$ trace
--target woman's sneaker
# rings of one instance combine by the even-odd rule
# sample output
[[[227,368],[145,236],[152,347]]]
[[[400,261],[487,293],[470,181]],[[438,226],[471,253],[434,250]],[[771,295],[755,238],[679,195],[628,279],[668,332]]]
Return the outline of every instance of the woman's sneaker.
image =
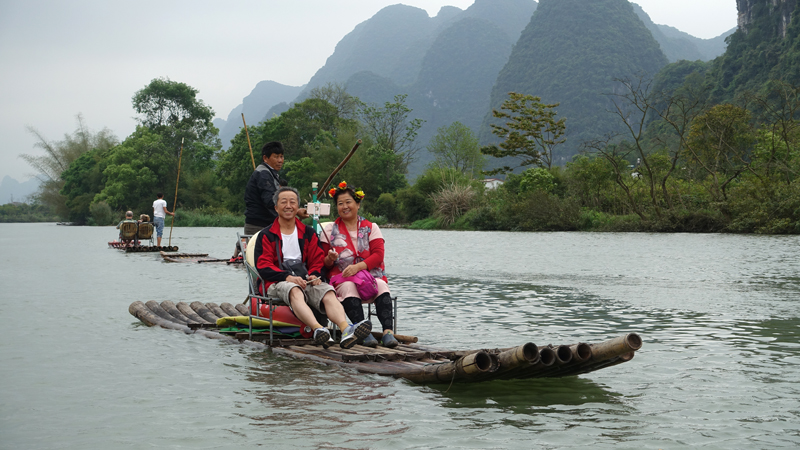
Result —
[[[398,347],[399,343],[392,333],[387,333],[385,334],[384,334],[381,341],[383,346],[389,348],[393,348]]]
[[[366,336],[361,344],[367,347],[373,348],[377,348],[379,342],[371,333]]]
[[[343,330],[340,342],[340,346],[345,349],[351,348],[360,340],[365,338],[371,331],[372,325],[369,320],[364,320],[354,324],[350,325]]]
[[[330,334],[327,329],[323,327],[318,327],[320,328],[315,329],[313,335],[313,340],[315,344],[320,344],[327,348],[328,342],[331,338]]]

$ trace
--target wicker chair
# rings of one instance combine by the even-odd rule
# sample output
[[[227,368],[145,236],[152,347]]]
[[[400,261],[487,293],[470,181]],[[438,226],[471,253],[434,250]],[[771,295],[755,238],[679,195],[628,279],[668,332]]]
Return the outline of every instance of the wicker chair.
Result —
[[[154,227],[152,223],[147,222],[143,222],[138,225],[137,239],[140,244],[143,241],[147,241],[150,243],[150,247],[154,245],[153,239],[154,231]]]
[[[128,245],[138,245],[137,235],[138,229],[138,224],[135,222],[124,222],[120,224],[120,230],[119,239],[123,244]]]

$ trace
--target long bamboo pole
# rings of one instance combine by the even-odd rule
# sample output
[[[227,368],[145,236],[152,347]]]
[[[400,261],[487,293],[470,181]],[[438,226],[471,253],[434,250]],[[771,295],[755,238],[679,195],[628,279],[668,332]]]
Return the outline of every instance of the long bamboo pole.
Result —
[[[255,171],[256,166],[254,161],[254,157],[248,130],[246,123],[244,114],[242,112],[242,118],[249,148],[251,157],[251,161],[254,169]]]
[[[359,146],[363,142],[360,138],[352,149],[338,166],[334,170],[326,180],[323,184],[319,192],[321,193],[325,193],[328,186],[331,182],[333,178],[346,164],[353,155]]]
[[[182,138],[179,156],[178,174],[177,175],[175,195],[173,206],[173,211],[170,229],[169,241],[168,245],[171,247],[171,240],[173,225],[174,227],[175,214],[177,207],[177,202],[178,188],[180,176],[181,167],[182,151],[184,142],[184,138]]]

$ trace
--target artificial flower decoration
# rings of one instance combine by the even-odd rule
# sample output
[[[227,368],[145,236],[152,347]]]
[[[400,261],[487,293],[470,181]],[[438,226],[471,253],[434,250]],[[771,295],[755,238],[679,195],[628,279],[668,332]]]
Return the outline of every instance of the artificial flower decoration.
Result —
[[[335,188],[331,188],[328,192],[328,195],[333,198],[337,191],[342,191],[349,188],[353,190],[356,199],[360,201],[365,197],[365,193],[360,189],[348,185],[346,181],[341,181]]]

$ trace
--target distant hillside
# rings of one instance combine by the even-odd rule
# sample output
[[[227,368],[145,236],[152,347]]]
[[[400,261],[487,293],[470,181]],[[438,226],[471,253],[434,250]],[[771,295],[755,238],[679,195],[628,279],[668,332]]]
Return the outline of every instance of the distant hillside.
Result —
[[[420,130],[418,137],[419,143],[424,146],[436,133],[439,127],[447,126],[457,120],[477,132],[489,106],[491,92],[498,73],[508,61],[514,42],[507,32],[496,24],[484,19],[468,17],[455,23],[440,34],[426,55],[417,81],[408,88],[409,95],[408,104],[414,110],[415,116],[426,120],[425,126]],[[410,173],[421,173],[432,158],[427,151],[421,151],[416,162],[409,167]]]
[[[435,37],[438,21],[430,18],[424,9],[398,4],[383,8],[371,18],[359,24],[338,43],[333,54],[328,58],[324,66],[318,70],[308,83],[308,89],[324,85],[329,82],[346,82],[351,75],[364,71],[369,71],[402,85],[411,83],[416,79],[423,58],[432,41]],[[448,8],[448,18],[452,16],[453,11]]]
[[[423,148],[439,128],[458,120],[477,131],[489,104],[489,96],[498,72],[506,62],[514,43],[536,9],[537,3],[532,0],[477,0],[474,4],[462,11],[452,7],[443,8],[435,18],[428,18],[428,25],[415,25],[431,31],[423,53],[418,55],[407,54],[395,58],[412,57],[403,65],[417,67],[414,79],[410,81],[381,69],[381,65],[374,61],[367,61],[356,70],[351,67],[335,69],[358,41],[357,36],[365,29],[382,29],[387,27],[374,27],[373,20],[382,25],[386,19],[382,12],[399,10],[395,6],[386,8],[367,21],[361,24],[338,45],[335,53],[309,83],[309,87],[319,83],[341,80],[324,78],[325,74],[353,72],[345,81],[348,92],[365,102],[381,104],[391,100],[398,94],[408,94],[407,105],[413,109],[413,118],[420,118],[426,121],[417,138],[417,143]],[[412,178],[421,173],[429,159],[427,151],[423,150],[418,155],[418,160],[409,167]],[[410,17],[419,18],[404,8],[397,20],[406,20]],[[375,52],[385,55],[391,53],[376,46]],[[382,42],[383,38],[376,38],[375,42]]]
[[[5,204],[15,202],[30,202],[30,196],[38,190],[40,183],[38,179],[33,178],[21,183],[15,179],[7,175],[0,181],[0,204]]]
[[[724,53],[726,47],[725,38],[734,32],[736,27],[715,38],[709,39],[701,39],[688,34],[677,29],[666,25],[658,25],[654,23],[646,12],[637,3],[631,3],[637,15],[651,33],[670,62],[681,60],[697,61],[695,60],[709,61]]]
[[[695,45],[702,56],[701,60],[708,61],[715,59],[724,53],[727,47],[726,39],[736,31],[738,27],[734,27],[718,36],[710,39],[701,39],[688,34],[677,29],[666,25],[656,25],[667,38],[680,39],[687,39]]]
[[[615,87],[614,79],[627,77],[642,73],[656,74],[668,62],[651,33],[637,16],[628,0],[542,0],[528,25],[515,45],[507,63],[500,73],[491,94],[491,108],[499,108],[509,92],[515,92],[539,96],[547,103],[561,103],[557,109],[559,116],[567,119],[567,141],[558,152],[555,162],[561,164],[577,153],[583,140],[599,137],[620,128],[619,120],[607,112],[612,106],[605,94],[613,92]],[[488,113],[481,129],[481,140],[486,143],[494,140],[490,126],[492,118]]]
[[[243,99],[241,104],[232,110],[225,121],[218,119],[213,123],[220,129],[220,138],[225,149],[230,146],[230,142],[243,126],[241,115],[243,112],[249,125],[254,125],[262,121],[270,108],[282,102],[288,102],[292,100],[302,91],[303,87],[288,86],[272,81],[261,81],[255,87],[250,94]]]
[[[713,88],[713,96],[716,101],[730,101],[737,95],[746,91],[759,92],[770,80],[780,80],[796,85],[800,85],[800,2],[796,0],[738,0],[739,28],[731,37],[728,48],[724,55],[715,61],[708,73],[707,80]]]
[[[389,6],[381,10],[371,18],[358,25],[338,43],[334,52],[311,79],[306,90],[332,82],[347,82],[352,75],[367,71],[388,79],[400,86],[408,86],[416,81],[427,53],[440,34],[455,23],[466,18],[480,18],[495,24],[505,32],[513,44],[527,23],[537,4],[534,0],[477,0],[464,11],[451,6],[443,7],[433,19],[422,9],[401,4]]]

